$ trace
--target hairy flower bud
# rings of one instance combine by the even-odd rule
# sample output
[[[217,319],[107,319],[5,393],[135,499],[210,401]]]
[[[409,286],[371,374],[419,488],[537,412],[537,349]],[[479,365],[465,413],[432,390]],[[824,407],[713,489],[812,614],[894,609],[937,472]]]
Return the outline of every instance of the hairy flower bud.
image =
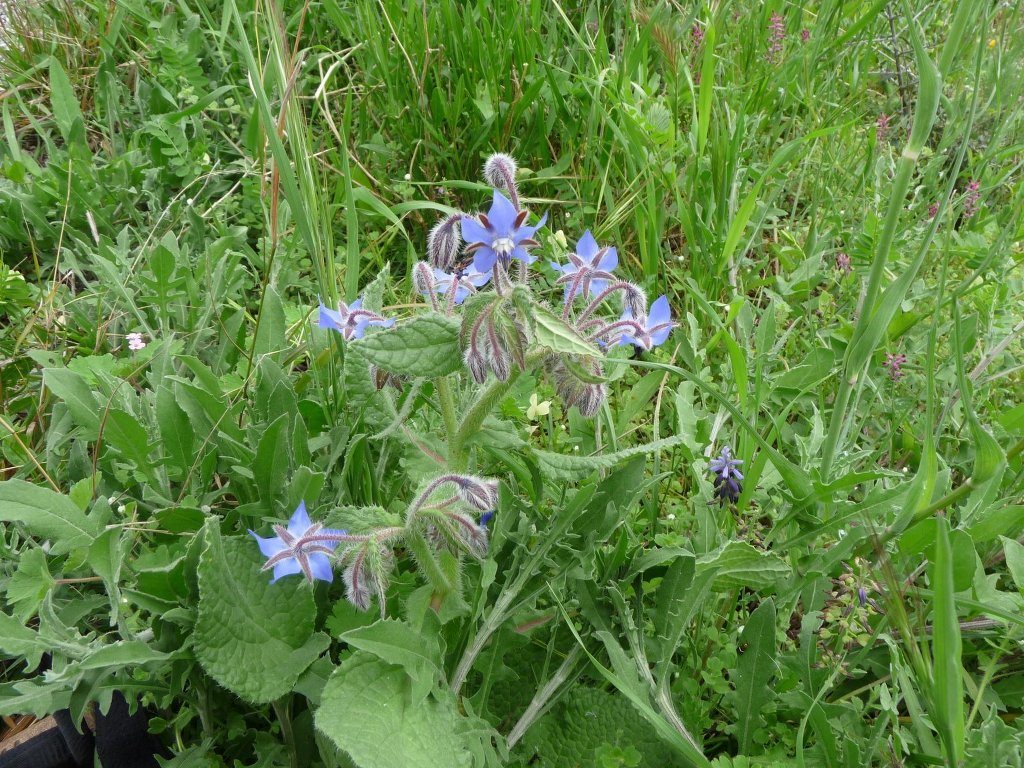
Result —
[[[516,161],[507,154],[495,153],[488,158],[484,166],[484,178],[493,187],[510,192],[515,191],[515,180],[517,169]]]
[[[457,493],[461,500],[481,511],[485,512],[493,509],[497,503],[498,483],[493,480],[485,480],[472,476],[460,476],[456,483],[458,488]]]
[[[465,354],[464,360],[474,379],[478,384],[482,384],[487,380],[488,367],[487,363],[483,356],[479,351],[471,347]]]
[[[482,558],[486,556],[488,549],[488,533],[486,528],[478,524],[468,515],[449,511],[446,516],[453,524],[453,533],[461,547],[477,558]]]
[[[507,351],[499,345],[488,345],[488,359],[491,369],[498,380],[506,382],[509,378],[511,373],[511,358]]]
[[[623,291],[623,305],[625,310],[629,312],[632,317],[641,317],[647,314],[647,297],[643,290],[632,284],[628,284],[628,288]]]
[[[451,269],[454,264],[462,243],[460,222],[465,214],[456,213],[438,222],[429,233],[427,247],[428,256],[431,264],[435,267],[447,272]]]
[[[433,271],[430,265],[422,261],[416,263],[413,269],[413,284],[416,292],[423,295],[432,295],[435,291],[435,284]]]
[[[606,398],[607,392],[606,387],[602,384],[587,384],[583,389],[576,405],[582,415],[587,418],[591,418],[595,415]]]
[[[346,589],[346,596],[350,603],[360,610],[365,611],[370,607],[370,587],[366,564],[366,556],[369,546],[368,542],[354,551],[350,561],[344,572],[343,577]]]

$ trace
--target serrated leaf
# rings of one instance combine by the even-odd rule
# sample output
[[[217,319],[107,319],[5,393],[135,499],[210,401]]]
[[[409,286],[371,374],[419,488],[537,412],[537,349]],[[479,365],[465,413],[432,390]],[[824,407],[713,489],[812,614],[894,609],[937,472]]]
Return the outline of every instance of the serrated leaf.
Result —
[[[300,675],[330,643],[327,635],[313,633],[315,613],[312,592],[299,576],[271,584],[269,573],[260,570],[262,559],[255,541],[243,537],[223,538],[220,534],[217,520],[209,520],[203,530],[205,545],[198,568],[200,598],[194,639],[196,655],[206,671],[223,686],[250,702],[267,703],[289,692]]]
[[[44,385],[66,404],[76,424],[85,431],[85,437],[92,439],[98,434],[101,416],[103,409],[92,388],[81,375],[66,368],[44,368],[43,373]]]
[[[719,589],[732,589],[745,587],[756,590],[769,588],[790,574],[791,570],[788,564],[776,555],[758,550],[746,542],[736,541],[729,541],[714,551],[700,556],[697,561],[697,574],[713,568],[716,572],[714,586]]]
[[[21,480],[14,479],[0,483],[0,521],[21,523],[32,535],[52,541],[51,555],[62,555],[75,548],[89,546],[99,533],[99,525],[92,519],[88,517],[65,495]]]
[[[17,569],[8,582],[5,596],[8,602],[17,607],[16,614],[20,620],[25,621],[34,614],[54,583],[54,579],[50,573],[43,550],[38,548],[31,548],[24,551],[19,555]]]
[[[76,669],[83,670],[106,668],[120,669],[125,666],[132,665],[136,666],[154,662],[163,662],[170,658],[171,654],[158,651],[144,642],[137,640],[127,640],[100,646],[75,665]]]
[[[470,766],[470,754],[459,732],[459,718],[452,704],[430,700],[414,703],[411,698],[411,683],[403,668],[383,663],[364,651],[356,651],[334,672],[324,688],[315,718],[316,727],[348,754],[359,768],[435,768],[439,766]]]
[[[391,373],[426,378],[438,378],[459,370],[463,364],[458,342],[459,320],[434,313],[428,313],[419,316],[392,329],[369,334],[351,345],[360,349],[369,362]]]
[[[775,627],[776,611],[772,598],[767,598],[749,617],[740,638],[741,644],[746,644],[746,650],[739,656],[736,668],[730,676],[734,683],[737,696],[737,716],[736,737],[740,754],[749,754],[753,743],[754,732],[764,722],[759,712],[775,696],[768,684],[776,670],[776,658]]]
[[[630,457],[666,450],[684,443],[684,436],[675,436],[611,453],[589,456],[583,456],[544,451],[533,451],[534,455],[544,475],[553,481],[572,481],[585,478],[596,470],[609,468]]]
[[[85,654],[85,649],[71,642],[62,642],[53,637],[24,626],[19,620],[0,611],[0,652],[25,659],[30,669],[37,667],[43,654],[58,650],[74,658],[78,658]]]
[[[593,358],[603,357],[596,346],[586,340],[574,329],[548,310],[536,304],[531,309],[531,316],[534,321],[534,330],[536,344],[555,353],[575,355]]]
[[[8,684],[0,685],[0,714],[5,716],[30,714],[38,718],[42,718],[57,711],[68,708],[72,692],[65,687],[65,683],[55,684],[39,683],[29,679]]]

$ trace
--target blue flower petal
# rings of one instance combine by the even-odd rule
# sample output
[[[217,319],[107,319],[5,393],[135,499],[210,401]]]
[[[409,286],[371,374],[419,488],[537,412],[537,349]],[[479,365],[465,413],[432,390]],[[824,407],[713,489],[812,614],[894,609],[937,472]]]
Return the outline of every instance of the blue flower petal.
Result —
[[[269,558],[277,554],[287,548],[287,547],[279,537],[263,538],[250,529],[249,532],[257,541],[261,552],[265,557]]]
[[[321,302],[319,308],[318,326],[321,328],[330,328],[339,331],[343,330],[344,320],[340,312],[328,308]]]
[[[531,265],[537,258],[533,256],[522,246],[516,246],[511,253],[511,258],[517,259]]]
[[[468,244],[480,242],[490,245],[494,238],[493,234],[485,228],[474,218],[468,216],[461,218],[461,232],[463,241]]]
[[[358,319],[354,327],[348,327],[351,334],[350,339],[360,339],[364,337],[366,328],[371,322],[369,318],[363,316]]]
[[[473,286],[478,288],[481,287],[490,281],[491,277],[491,272],[483,272],[481,273],[472,273],[464,276],[464,279],[469,281]]]
[[[541,228],[543,227],[546,222],[548,215],[546,211],[537,224],[533,226],[521,226],[514,235],[514,239],[518,244],[522,239],[531,238]]]
[[[648,312],[648,327],[652,327],[663,323],[667,323],[671,321],[671,317],[670,308],[667,296],[662,295],[652,304]]]
[[[488,272],[492,270],[497,258],[497,254],[489,247],[483,247],[476,251],[474,258],[473,267],[477,272]]]
[[[586,230],[578,242],[576,248],[576,254],[589,261],[598,253],[599,246],[589,230]]]
[[[616,268],[618,263],[616,247],[609,247],[598,263],[598,268],[604,271],[612,271]]]
[[[492,206],[488,214],[488,219],[494,232],[497,237],[511,237],[513,228],[518,212],[509,200],[495,188]]]
[[[292,558],[282,561],[273,567],[273,577],[270,583],[274,583],[285,576],[301,573],[301,567],[296,559]]]
[[[288,531],[297,537],[300,537],[311,527],[312,523],[308,515],[304,501],[301,501],[290,519],[287,527]]]
[[[333,570],[331,564],[330,559],[326,554],[314,552],[308,555],[310,565],[310,569],[314,578],[329,582],[333,582]]]

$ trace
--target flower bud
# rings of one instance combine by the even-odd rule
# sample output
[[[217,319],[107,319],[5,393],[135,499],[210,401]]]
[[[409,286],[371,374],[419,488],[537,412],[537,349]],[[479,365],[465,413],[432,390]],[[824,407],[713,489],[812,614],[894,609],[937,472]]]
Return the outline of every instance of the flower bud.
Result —
[[[624,296],[623,300],[625,309],[635,318],[645,316],[647,312],[647,298],[643,290],[633,284],[628,284],[628,288],[623,292]]]
[[[461,500],[483,512],[493,509],[497,503],[498,486],[496,481],[489,481],[470,476],[461,476],[456,482],[458,489],[457,494]]]
[[[484,166],[484,178],[491,186],[508,191],[515,191],[515,180],[517,169],[517,165],[514,159],[508,155],[501,153],[495,153],[488,158]]]
[[[346,596],[350,603],[360,610],[365,611],[370,607],[370,587],[368,579],[366,564],[366,557],[369,541],[355,552],[348,566],[345,570],[343,576],[346,589]]]
[[[465,352],[464,360],[474,379],[478,384],[482,384],[487,380],[488,367],[486,361],[480,352],[472,347]]]
[[[429,233],[427,246],[428,256],[431,264],[435,267],[447,272],[451,269],[454,264],[461,245],[461,235],[460,224],[463,214],[456,213],[438,222]]]
[[[429,296],[435,292],[435,283],[432,269],[427,263],[422,261],[416,263],[413,269],[413,282],[415,291],[419,294]]]

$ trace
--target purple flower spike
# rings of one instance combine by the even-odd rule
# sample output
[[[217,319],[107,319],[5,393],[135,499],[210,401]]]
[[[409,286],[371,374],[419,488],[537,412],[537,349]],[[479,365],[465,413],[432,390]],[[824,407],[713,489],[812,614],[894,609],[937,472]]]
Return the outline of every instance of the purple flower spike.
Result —
[[[642,332],[638,330],[632,335],[623,335],[618,343],[623,346],[632,344],[648,350],[665,342],[675,324],[671,320],[671,313],[667,297],[663,294],[651,305],[645,318],[635,318],[642,328]],[[632,313],[628,308],[623,312],[622,320],[635,320]]]
[[[368,326],[391,327],[396,323],[393,318],[387,319],[373,312],[362,308],[362,297],[349,304],[340,301],[338,310],[332,310],[320,302],[318,324],[319,328],[329,328],[338,331],[346,341],[362,338]]]
[[[724,446],[719,455],[709,463],[708,471],[714,474],[715,497],[723,504],[737,501],[742,491],[741,481],[745,478],[739,468],[743,461],[732,457],[731,450],[728,446]]]
[[[302,573],[311,584],[317,579],[329,582],[333,580],[331,557],[340,540],[347,535],[345,531],[323,529],[321,523],[311,523],[304,502],[300,503],[287,526],[275,525],[274,531],[277,535],[266,539],[249,530],[250,534],[255,538],[262,553],[268,558],[261,570],[273,570],[272,583],[285,576]]]
[[[524,225],[528,214],[527,210],[518,210],[499,190],[494,190],[492,205],[487,215],[481,214],[476,218],[468,216],[462,218],[461,237],[466,243],[466,253],[475,253],[473,266],[477,273],[490,272],[496,262],[500,261],[506,268],[513,258],[528,264],[536,259],[528,253],[527,248],[539,245],[532,235],[546,223],[546,214],[535,227]]]
[[[551,266],[562,273],[556,283],[565,285],[565,300],[568,301],[578,295],[586,298],[592,294],[600,294],[608,287],[609,281],[616,278],[610,273],[617,267],[617,253],[614,247],[601,248],[588,229],[580,239],[577,244],[575,253],[568,253],[570,264],[564,266],[551,261]]]

